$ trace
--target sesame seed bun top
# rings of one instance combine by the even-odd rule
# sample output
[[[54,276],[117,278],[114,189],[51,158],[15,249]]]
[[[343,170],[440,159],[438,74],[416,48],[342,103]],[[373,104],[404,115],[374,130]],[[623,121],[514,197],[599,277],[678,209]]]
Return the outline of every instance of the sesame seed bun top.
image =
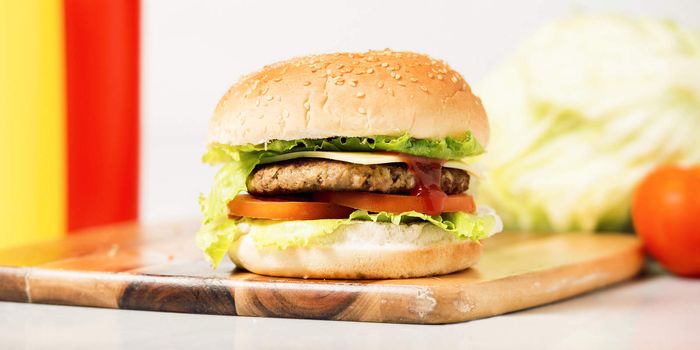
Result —
[[[217,105],[209,126],[209,142],[234,145],[263,143],[275,139],[287,140],[341,136],[364,136],[409,134],[416,138],[443,138],[447,136],[461,136],[469,130],[484,147],[489,137],[488,120],[480,100],[473,94],[464,78],[442,61],[417,53],[384,50],[361,53],[340,53],[304,56],[273,64],[242,78],[231,87]]]

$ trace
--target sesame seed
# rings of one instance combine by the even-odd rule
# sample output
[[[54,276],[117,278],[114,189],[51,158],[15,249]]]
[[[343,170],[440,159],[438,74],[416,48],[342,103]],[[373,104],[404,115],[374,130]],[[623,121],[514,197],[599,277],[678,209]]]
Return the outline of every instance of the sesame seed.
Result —
[[[303,107],[307,110],[311,109],[310,108],[310,105],[308,101],[307,101],[303,103]]]
[[[438,74],[437,77],[438,80],[443,80],[444,78],[445,77],[441,74]]]
[[[284,109],[282,114],[285,118],[289,117],[290,114],[288,110]]]
[[[304,81],[303,84],[304,86],[308,86],[312,83],[309,81]]]
[[[394,93],[392,88],[387,88],[387,92],[391,94],[393,97],[394,95]]]
[[[358,83],[358,80],[354,79],[353,78],[350,82],[350,85],[354,87],[356,87]]]
[[[274,100],[273,99],[274,97],[270,95],[269,95],[264,98],[268,101]]]
[[[457,83],[458,79],[456,76],[452,76],[451,80],[452,80],[453,83]]]
[[[267,86],[266,85],[262,91],[261,90],[261,95],[263,95],[267,93],[269,91],[269,87]]]
[[[434,74],[430,72],[429,71],[428,76],[429,78],[433,79],[434,78]]]
[[[344,66],[344,64],[341,64],[337,66],[337,69],[342,69]]]
[[[360,108],[359,106],[358,111],[361,114],[365,114],[366,112],[365,108],[361,107]]]
[[[420,88],[422,91],[427,92],[428,92],[428,91],[427,87],[421,85]]]
[[[276,77],[278,78],[274,78],[273,81],[275,82],[279,82],[283,79],[280,77]]]
[[[388,63],[386,62],[382,62],[381,65],[381,67],[385,68],[388,67]]]
[[[411,77],[410,80],[410,81],[414,83],[418,82],[419,81],[415,78]]]
[[[256,107],[260,105],[260,98],[257,98],[256,101]]]
[[[356,93],[356,97],[361,98],[363,98],[365,95],[365,93],[361,91],[360,91]]]
[[[385,85],[384,84],[382,81],[378,81],[380,82],[377,82],[377,86],[380,88],[381,88]]]
[[[374,69],[370,67],[371,68],[369,68],[365,71],[369,74],[373,73],[374,71]]]
[[[336,79],[335,84],[336,85],[343,85],[345,81],[344,79],[340,78],[338,79]]]
[[[394,77],[396,80],[400,80],[401,79],[401,75],[397,73],[396,73]]]

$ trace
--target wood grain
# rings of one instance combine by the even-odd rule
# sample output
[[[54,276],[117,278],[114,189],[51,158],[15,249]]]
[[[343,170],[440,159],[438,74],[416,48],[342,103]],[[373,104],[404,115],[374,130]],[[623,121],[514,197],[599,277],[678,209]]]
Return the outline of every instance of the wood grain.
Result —
[[[209,268],[194,245],[193,237],[197,224],[193,222],[154,226],[144,226],[132,223],[96,229],[64,239],[0,252],[0,300],[162,311],[233,315],[407,323],[451,323],[487,317],[560,300],[633,277],[642,268],[643,256],[639,242],[634,236],[615,234],[578,234],[538,235],[523,233],[502,233],[486,241],[482,261],[474,268],[445,276],[399,280],[309,280],[261,276],[237,269],[228,261],[215,270]]]

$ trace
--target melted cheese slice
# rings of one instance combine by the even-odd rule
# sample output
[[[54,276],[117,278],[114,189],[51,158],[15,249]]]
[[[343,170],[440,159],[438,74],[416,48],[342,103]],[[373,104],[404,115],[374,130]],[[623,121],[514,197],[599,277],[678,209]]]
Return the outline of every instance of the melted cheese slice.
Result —
[[[334,160],[357,164],[370,165],[376,164],[401,163],[404,161],[399,156],[392,154],[365,152],[339,152],[317,151],[302,151],[298,152],[289,153],[263,159],[260,164],[264,164],[283,161],[300,158],[317,158]],[[466,162],[450,160],[444,163],[443,167],[459,169],[466,171],[471,174],[477,174]]]

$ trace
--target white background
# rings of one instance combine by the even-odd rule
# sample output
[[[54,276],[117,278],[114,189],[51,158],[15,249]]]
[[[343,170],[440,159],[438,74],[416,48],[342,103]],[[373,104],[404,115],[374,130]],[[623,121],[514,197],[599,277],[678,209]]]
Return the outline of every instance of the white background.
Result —
[[[515,49],[517,44],[543,23],[577,13],[618,13],[668,18],[700,30],[700,1],[443,1],[254,1],[144,0],[142,32],[142,141],[141,216],[144,221],[158,221],[196,217],[198,213],[197,196],[209,188],[215,170],[199,162],[205,150],[206,125],[214,106],[229,86],[243,74],[278,60],[302,54],[389,48],[422,52],[445,60],[464,75],[468,82],[476,82]]]

